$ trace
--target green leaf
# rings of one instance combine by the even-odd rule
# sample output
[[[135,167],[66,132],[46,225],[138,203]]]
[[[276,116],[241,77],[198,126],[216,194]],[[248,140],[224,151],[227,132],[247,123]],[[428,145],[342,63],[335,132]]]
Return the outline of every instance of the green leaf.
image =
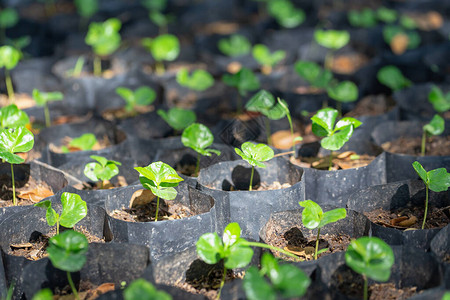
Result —
[[[224,251],[222,242],[217,233],[216,232],[212,233],[207,233],[202,235],[199,239],[196,244],[196,248],[198,256],[205,262],[209,264],[214,264],[218,262],[222,257],[223,251]]]
[[[404,77],[400,70],[396,67],[392,65],[388,65],[383,67],[378,71],[377,76],[378,81],[392,89],[393,91],[397,91],[409,86],[412,84],[411,81]]]
[[[434,85],[433,85],[430,92],[428,96],[429,101],[433,106],[433,107],[437,112],[442,113],[447,111],[450,110],[450,93],[447,93],[444,95],[440,88]]]
[[[297,61],[294,66],[295,71],[311,85],[318,88],[327,88],[333,78],[333,74],[328,70],[324,69],[317,64],[313,62],[305,61]]]
[[[35,207],[41,207],[45,209],[46,209],[46,216],[47,224],[50,226],[54,226],[58,220],[59,219],[59,215],[56,212],[51,206],[51,201],[49,200],[45,200],[38,203],[34,204]]]
[[[285,298],[299,297],[303,296],[306,292],[308,288],[311,283],[311,279],[299,268],[293,265],[287,264],[283,264],[279,266],[279,272],[277,282],[273,280],[275,287],[280,293]]]
[[[261,163],[261,162],[270,160],[274,155],[273,150],[268,146],[264,144],[255,144],[251,142],[246,142],[241,145],[242,152],[239,148],[235,148],[236,153],[239,155],[251,165],[260,167],[265,168],[265,165]]]
[[[61,200],[63,209],[60,218],[60,224],[67,228],[71,228],[80,221],[87,215],[87,206],[86,202],[82,200],[80,196],[77,194],[65,192],[61,196]]]
[[[347,212],[346,214],[346,209],[342,208],[337,208],[323,213],[323,216],[318,227],[321,228],[326,225],[330,223],[333,223],[341,219],[342,219],[346,218]]]
[[[326,149],[333,151],[335,151],[341,149],[348,140],[349,140],[353,133],[354,129],[355,128],[351,125],[346,125],[348,126],[341,127],[339,131],[329,136],[322,139],[321,142],[321,146]]]
[[[183,181],[183,180],[172,167],[165,163],[158,161],[159,162],[154,162],[145,167],[137,167],[135,168],[141,175],[154,182],[156,187],[160,186],[162,182],[163,183],[177,183]]]
[[[246,270],[245,276],[243,280],[243,288],[245,292],[247,299],[252,300],[276,300],[276,293],[274,289],[272,289],[271,285],[259,274],[258,270],[255,266],[251,266],[250,268]]]
[[[34,143],[34,137],[32,133],[27,129],[23,126],[18,127],[6,129],[0,132],[0,152],[8,152],[12,154],[19,152],[26,152],[30,151],[33,147]]]
[[[234,87],[238,90],[241,96],[246,96],[248,91],[254,91],[260,88],[260,83],[258,78],[250,69],[243,67],[236,73],[232,75],[228,74],[225,74],[222,79],[225,84],[229,86]]]
[[[26,161],[19,156],[9,152],[0,152],[0,158],[11,164],[20,164]]]
[[[159,188],[148,185],[143,184],[144,187],[151,190],[154,195],[156,195],[156,196],[166,200],[173,200],[175,199],[177,195],[177,191],[172,187],[159,187]]]
[[[211,151],[212,152],[220,155],[220,151],[211,149],[205,149],[213,143],[214,138],[209,128],[202,124],[194,123],[185,129],[182,134],[181,140],[184,146],[189,147],[203,155],[209,156]]]
[[[217,46],[220,51],[224,54],[231,57],[235,57],[244,55],[250,53],[251,48],[251,44],[248,39],[244,36],[239,34],[234,34],[229,37],[220,39]]]
[[[102,23],[94,22],[90,23],[89,27],[88,32],[85,39],[86,44],[92,47],[95,53],[100,56],[105,56],[111,54],[119,48],[121,41],[121,37],[119,31],[121,27],[121,23],[119,19],[115,18],[110,18]]]
[[[39,291],[33,296],[32,300],[53,300],[53,295],[52,291],[48,288],[44,288]]]
[[[224,230],[223,239],[223,243],[225,248],[229,248],[230,247],[237,242],[240,237],[241,233],[241,229],[238,223],[234,222],[232,222],[227,225]]]
[[[343,102],[345,102],[343,103],[356,101],[358,97],[358,87],[353,82],[349,81],[343,81],[336,85],[328,88],[327,90],[329,97],[337,101]]]
[[[198,91],[202,91],[206,90],[211,87],[214,83],[214,79],[210,73],[204,70],[199,69],[194,71],[190,77],[187,68],[182,68],[177,74],[176,79],[179,84],[193,90]]]
[[[420,163],[421,162],[415,161],[412,165],[414,169],[416,172],[426,185],[428,185],[428,176],[427,172]]]
[[[347,13],[347,17],[350,24],[355,27],[359,27],[368,28],[373,27],[377,24],[376,13],[372,9],[368,8],[365,8],[360,11],[352,10],[351,10]]]
[[[37,89],[33,89],[32,96],[38,106],[45,106],[46,103],[50,101],[59,101],[63,100],[64,96],[61,92],[49,92],[45,93],[40,91]]]
[[[8,45],[7,45],[0,47],[0,68],[5,68],[9,70],[10,70],[14,69],[21,58],[22,56],[21,52],[13,47]]]
[[[119,87],[114,91],[126,101],[126,103],[133,103],[135,102],[134,95],[133,91],[131,89],[124,87]]]
[[[345,46],[349,41],[350,39],[350,35],[347,31],[341,30],[323,30],[317,29],[314,33],[314,37],[316,42],[322,46],[327,48],[336,50],[341,48]]]
[[[180,50],[180,46],[178,38],[174,35],[170,34],[163,34],[153,39],[148,39],[143,41],[144,47],[152,54],[153,58],[157,61],[173,61],[179,56]]]
[[[20,126],[24,126],[29,123],[29,118],[26,112],[23,111],[18,108],[15,104],[10,104],[12,105],[5,106],[0,109],[0,125],[2,129],[11,128],[15,128]]]
[[[429,123],[423,126],[423,130],[429,135],[439,135],[443,133],[445,129],[445,122],[443,118],[440,115],[436,114]]]
[[[17,12],[14,8],[5,7],[5,8],[0,11],[0,28],[9,28],[13,27],[17,24],[19,20],[19,16]]]
[[[156,93],[152,88],[144,86],[140,86],[142,87],[137,88],[134,92],[135,101],[137,105],[143,106],[152,104],[155,101],[156,97]]]
[[[346,126],[349,125],[353,125],[354,128],[358,128],[362,123],[362,122],[354,118],[350,117],[345,117],[340,120],[339,120],[335,126],[334,131],[337,131],[342,129]]]
[[[175,107],[168,110],[167,112],[161,109],[158,110],[157,113],[159,116],[175,130],[182,130],[184,129],[196,121],[196,116],[194,112],[190,110]]]
[[[392,23],[396,21],[398,16],[397,11],[393,9],[389,9],[385,7],[379,7],[376,12],[377,18],[382,21],[388,23]]]
[[[151,300],[151,299],[158,300],[170,300],[173,298],[169,294],[163,291],[159,291],[150,283],[142,278],[140,278],[135,280],[124,290],[123,295],[125,300],[140,300],[144,299]]]
[[[230,247],[226,253],[225,257],[224,258],[224,264],[226,268],[230,269],[239,268],[243,268],[247,266],[250,262],[252,258],[253,254],[253,251],[251,247],[246,245],[243,245],[238,242],[237,242]]]
[[[450,173],[447,172],[445,168],[437,168],[439,169],[435,169],[428,172],[427,175],[429,182],[429,187],[432,191],[437,192],[447,191],[450,186]]]
[[[86,151],[91,150],[97,142],[97,140],[94,134],[90,133],[87,133],[77,138],[72,139],[69,144],[70,147],[73,147],[81,149],[82,151]]]
[[[305,12],[301,9],[296,8],[291,1],[285,0],[271,0],[273,1],[268,1],[267,5],[267,9],[270,15],[273,16],[280,25],[286,28],[293,28],[298,26],[303,23],[306,18]]]
[[[326,108],[319,110],[311,119],[312,122],[315,123],[321,127],[329,134],[333,132],[334,125],[336,121],[336,119],[338,115],[338,111],[334,109],[330,108]]]
[[[162,11],[166,9],[168,0],[141,0],[140,2],[147,10],[152,11]]]
[[[100,158],[105,159],[104,165],[101,163],[92,162],[85,165],[84,171],[84,175],[88,178],[93,181],[104,180],[109,180],[113,177],[117,175],[119,172],[117,165],[121,165],[119,162],[111,161],[106,160],[107,159],[102,157]]]
[[[91,18],[98,10],[98,0],[75,0],[74,3],[76,7],[78,12],[82,17],[87,18]]]
[[[265,90],[261,90],[255,94],[247,103],[245,106],[248,111],[250,111],[261,112],[261,113],[266,111],[275,105],[275,100],[272,94],[269,92]]]
[[[88,239],[82,234],[72,230],[68,230],[49,239],[49,247],[47,247],[47,251],[49,258],[53,265],[55,267],[61,270],[69,272],[75,272],[81,270],[86,261],[86,255],[88,248]]]
[[[302,222],[305,227],[309,229],[313,229],[318,227],[323,217],[323,213],[322,209],[318,204],[311,200],[305,200],[299,202],[299,205],[305,208],[302,212]]]
[[[281,50],[271,53],[268,47],[262,44],[257,44],[253,46],[252,53],[254,58],[260,65],[273,67],[274,66],[286,57],[286,52]]]

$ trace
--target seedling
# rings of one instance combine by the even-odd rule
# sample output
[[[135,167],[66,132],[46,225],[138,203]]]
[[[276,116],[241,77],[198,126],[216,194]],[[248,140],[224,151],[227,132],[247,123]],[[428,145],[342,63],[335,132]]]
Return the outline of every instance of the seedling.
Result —
[[[183,145],[192,149],[197,152],[197,159],[196,168],[194,174],[198,174],[199,170],[200,160],[200,155],[209,156],[213,153],[218,156],[222,153],[219,150],[206,148],[213,144],[214,137],[209,129],[204,125],[197,123],[192,124],[183,131],[181,139]]]
[[[412,84],[410,80],[403,76],[402,72],[395,66],[391,65],[390,65],[382,67],[379,71],[378,70],[377,77],[378,81],[388,87],[394,92],[410,86]]]
[[[328,69],[324,69],[316,63],[307,61],[299,61],[295,63],[294,68],[298,75],[304,79],[312,86],[320,89],[324,89],[328,87],[333,78],[333,74]]]
[[[345,218],[347,214],[345,208],[339,208],[335,209],[325,212],[323,212],[322,208],[318,204],[311,200],[306,200],[298,202],[300,206],[304,207],[302,214],[302,222],[305,227],[309,229],[313,229],[317,228],[318,232],[317,233],[315,249],[314,256],[315,261],[318,255],[319,254],[328,250],[329,249],[321,249],[319,252],[318,248],[321,228],[328,224],[336,222],[341,219]]]
[[[383,28],[383,37],[386,43],[390,46],[392,51],[396,54],[400,54],[404,53],[408,49],[415,49],[420,45],[421,41],[420,35],[416,31],[412,30],[406,30],[399,26],[393,25],[388,25]],[[397,38],[400,42],[396,42]]]
[[[172,200],[177,196],[177,192],[174,188],[183,180],[172,167],[160,161],[152,163],[146,167],[137,167],[134,169],[140,173],[140,181],[144,188],[149,189],[157,198],[157,205],[156,209],[155,222],[156,222],[158,218],[159,204],[159,199]]]
[[[199,69],[194,71],[189,76],[189,72],[186,68],[182,68],[177,74],[176,79],[180,85],[195,91],[204,91],[208,89],[214,85],[214,79],[208,71]]]
[[[250,181],[249,187],[249,191],[252,191],[252,184],[255,166],[262,168],[267,167],[261,162],[271,160],[274,156],[274,151],[268,146],[264,144],[255,144],[251,142],[246,142],[241,145],[241,149],[235,148],[235,152],[240,156],[252,166]]]
[[[248,54],[251,50],[251,44],[249,40],[245,36],[238,34],[234,34],[229,37],[220,39],[217,45],[218,49],[225,55],[231,57],[236,57]]]
[[[121,166],[121,163],[113,160],[109,160],[106,158],[101,156],[91,155],[90,158],[95,160],[98,162],[91,162],[85,165],[84,171],[84,175],[91,180],[95,182],[100,181],[100,188],[103,189],[103,183],[105,180],[109,180],[113,177],[119,174],[119,170],[118,166]]]
[[[1,108],[0,109],[0,130],[2,130],[8,128],[15,128],[20,126],[24,126],[29,123],[29,118],[27,114],[23,111],[18,108],[15,104],[10,104],[12,105],[5,106]]]
[[[152,22],[156,24],[159,28],[159,34],[167,33],[167,25],[175,20],[175,16],[171,14],[164,14],[163,12],[167,6],[167,0],[157,0],[159,1],[151,0],[144,0],[140,2],[149,12],[149,17]]]
[[[22,55],[20,51],[11,46],[7,45],[0,47],[0,68],[5,68],[5,80],[8,96],[11,102],[14,103],[15,98],[14,91],[10,74],[10,71],[15,68],[17,64],[22,57]]]
[[[358,88],[354,82],[348,81],[342,81],[342,82],[330,85],[327,89],[328,95],[331,98],[337,101],[338,116],[342,116],[342,103],[355,102],[358,98]]]
[[[176,131],[180,131],[183,130],[196,121],[196,117],[195,112],[189,110],[175,107],[168,110],[167,112],[161,109],[158,109],[157,114]]]
[[[390,246],[380,239],[376,237],[362,237],[355,240],[352,240],[345,254],[346,264],[352,269],[363,276],[364,282],[364,300],[368,300],[368,278],[378,281],[383,282],[387,281],[389,279],[391,272],[391,268],[394,263],[394,254]]]
[[[149,282],[142,278],[140,278],[135,280],[124,290],[123,295],[125,300],[151,299],[166,300],[172,300],[172,296],[164,291],[159,291]]]
[[[180,50],[180,46],[178,38],[174,35],[168,34],[163,34],[153,39],[147,38],[142,39],[142,43],[146,50],[150,52],[156,62],[155,67],[156,73],[160,75],[165,72],[163,61],[173,61],[179,56]]]
[[[279,264],[276,258],[272,255],[268,253],[264,253],[261,259],[261,270],[258,271],[258,267],[252,266],[246,270],[245,276],[243,282],[243,286],[247,299],[252,300],[259,300],[261,299],[274,300],[281,296],[283,298],[294,298],[303,296],[311,283],[311,279],[299,268],[291,264]],[[266,280],[265,276],[269,279],[270,283]]]
[[[254,58],[261,66],[262,71],[266,74],[270,74],[274,66],[276,65],[286,57],[286,52],[282,50],[275,51],[271,53],[268,47],[262,44],[257,44],[253,46],[252,53]]]
[[[85,39],[86,44],[92,47],[95,53],[94,62],[94,76],[101,76],[102,72],[101,65],[101,57],[110,55],[119,48],[121,41],[121,37],[119,31],[122,25],[120,20],[116,18],[110,18],[102,23],[94,22],[89,25],[88,32]]]
[[[293,28],[298,26],[303,23],[306,18],[305,12],[303,10],[296,7],[294,5],[291,1],[287,0],[272,0],[267,3],[268,7],[268,11],[270,15],[276,19],[277,23],[286,28]]]
[[[429,123],[423,126],[423,132],[421,146],[421,156],[425,156],[426,146],[426,141],[427,137],[432,136],[440,135],[444,132],[445,128],[445,122],[443,118],[440,115],[436,114]]]
[[[83,267],[87,260],[86,256],[88,249],[88,240],[83,234],[72,230],[68,230],[49,239],[49,247],[47,247],[47,252],[54,267],[67,272],[67,278],[73,294],[77,300],[79,300],[78,292],[74,284],[70,273],[78,271]]]
[[[248,92],[256,90],[260,88],[260,83],[258,77],[249,69],[244,67],[240,69],[237,73],[233,74],[226,74],[222,77],[222,81],[227,85],[236,88],[238,92],[237,105],[237,113],[240,114],[242,113],[242,97],[246,96]]]
[[[324,67],[329,70],[331,69],[334,51],[335,51],[343,47],[348,43],[350,39],[350,35],[347,31],[343,30],[323,30],[317,29],[314,33],[314,37],[316,42],[320,45],[330,50],[326,54],[324,63]]]
[[[433,85],[429,94],[428,93],[428,98],[429,102],[433,105],[434,110],[438,112],[439,113],[443,113],[449,110],[450,110],[450,92],[444,94],[440,88],[434,85]]]
[[[87,206],[85,201],[77,194],[65,192],[61,194],[62,211],[60,216],[52,207],[50,200],[45,200],[38,203],[34,204],[34,206],[39,207],[46,209],[46,219],[49,226],[53,226],[56,224],[57,235],[59,233],[59,229],[60,225],[67,228],[72,228],[87,215]]]
[[[52,291],[48,288],[44,288],[39,291],[34,295],[33,296],[32,300],[53,300],[53,295]]]
[[[7,28],[9,28],[13,27],[17,24],[19,20],[19,16],[17,12],[14,8],[9,8],[7,7],[1,10],[0,11],[0,41],[1,43],[5,43],[6,37],[5,32]]]
[[[285,111],[290,126],[290,130],[292,139],[292,151],[294,158],[295,156],[295,144],[303,140],[304,139],[300,136],[294,138],[294,130],[292,120],[289,109],[287,103],[279,98],[277,98],[277,100],[278,102]]]
[[[74,3],[76,7],[78,14],[81,16],[80,27],[83,27],[90,18],[97,13],[99,7],[98,0],[75,0]]]
[[[48,106],[48,102],[53,101],[59,101],[63,100],[64,96],[61,92],[49,92],[45,93],[40,91],[37,89],[33,89],[33,98],[38,106],[43,106],[44,108],[45,121],[46,127],[49,127],[51,124],[50,114]]]
[[[329,170],[332,170],[332,163],[333,151],[340,150],[351,137],[355,128],[359,127],[362,123],[358,120],[350,117],[343,118],[336,123],[336,119],[338,115],[338,111],[331,108],[325,108],[320,110],[311,118],[312,124],[312,130],[314,134],[320,137],[324,137],[321,141],[321,146],[325,149],[330,150]]]
[[[415,161],[413,164],[413,167],[419,176],[423,181],[426,187],[426,193],[425,206],[424,219],[422,225],[422,229],[424,229],[426,221],[427,214],[428,208],[429,189],[435,192],[447,191],[450,186],[450,173],[447,172],[445,168],[440,168],[432,170],[427,172],[419,162]]]
[[[90,133],[85,133],[79,137],[72,139],[69,143],[68,147],[66,146],[62,146],[60,150],[64,153],[68,153],[72,150],[73,151],[88,151],[93,149],[94,145],[98,143],[98,142],[94,134]]]
[[[377,19],[375,11],[369,8],[364,8],[364,9],[360,11],[354,10],[350,10],[347,15],[348,20],[351,25],[355,27],[369,28],[377,25]]]
[[[392,23],[396,21],[398,17],[398,15],[397,11],[393,9],[389,9],[385,7],[379,7],[376,12],[377,18],[381,21],[387,23]]]
[[[0,131],[0,158],[4,161],[10,163],[11,167],[11,174],[13,194],[13,205],[17,207],[17,202],[15,192],[15,182],[14,175],[13,164],[22,164],[25,160],[19,156],[14,153],[21,152],[26,152],[30,151],[33,147],[34,143],[34,137],[32,133],[27,129],[23,125],[15,128],[11,128]]]
[[[125,108],[126,111],[136,115],[137,113],[136,106],[144,106],[152,104],[156,98],[156,92],[151,88],[144,86],[142,86],[133,91],[129,88],[121,87],[116,88],[116,93],[124,99],[126,103]]]

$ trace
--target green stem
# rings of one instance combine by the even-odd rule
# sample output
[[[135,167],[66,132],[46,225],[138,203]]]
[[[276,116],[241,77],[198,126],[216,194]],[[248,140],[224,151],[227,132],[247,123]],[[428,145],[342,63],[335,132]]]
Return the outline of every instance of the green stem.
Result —
[[[218,292],[217,297],[216,299],[219,300],[221,295],[221,292],[225,282],[226,278],[227,269],[228,268],[224,267],[223,277],[222,278]]]
[[[368,300],[368,281],[367,277],[363,275],[364,281],[364,300]]]
[[[11,103],[14,103],[15,101],[15,96],[14,91],[10,74],[9,70],[5,68],[5,78],[7,90],[8,96],[10,100]]]
[[[333,151],[330,150],[329,166],[328,170],[331,171],[332,169],[332,163],[333,155]]]
[[[267,139],[267,142],[269,146],[272,146],[271,134],[270,121],[268,118],[264,118],[265,127]]]
[[[103,180],[100,180],[100,189],[103,189],[104,187]]]
[[[13,198],[13,205],[16,206],[17,206],[17,201],[15,193],[15,181],[14,177],[13,164],[11,164],[11,172],[12,182]]]
[[[421,156],[425,156],[425,155],[426,147],[425,149],[426,141],[426,133],[424,130],[423,132],[421,146]]]
[[[296,261],[300,261],[300,258],[296,255],[281,248],[266,244],[258,242],[243,241],[242,244],[242,245],[258,247],[268,249],[279,252],[285,255],[295,259]]]
[[[100,77],[102,74],[101,62],[101,58],[100,57],[96,55],[94,58],[94,63],[93,61],[94,67],[94,75],[98,77]]]
[[[59,223],[59,216],[57,219],[56,225],[56,229],[57,233],[56,233],[58,236],[59,232],[59,226],[60,228]]]
[[[321,228],[318,228],[318,231],[316,241],[315,250],[314,259],[317,260],[317,256],[319,243],[320,231]]]
[[[252,166],[250,181],[249,187],[249,191],[252,191],[252,184],[254,172],[254,166]]]
[[[423,222],[422,227],[422,229],[424,229],[426,221],[427,214],[428,208],[428,200],[429,188],[427,184],[426,187],[426,194],[425,209]]]
[[[200,161],[200,153],[197,153],[197,159],[195,171],[194,175],[195,177],[198,176]]]
[[[293,125],[291,117],[289,113],[287,113],[286,116],[287,116],[290,127],[290,129],[292,140],[292,150],[294,154],[293,155],[295,158],[295,143],[294,132]]]
[[[157,205],[156,209],[155,222],[157,221],[159,208],[159,204],[160,200],[159,202],[160,199],[158,195],[157,200]]]
[[[50,127],[51,123],[49,110],[48,105],[46,102],[44,106],[45,121],[46,127]]]
[[[81,56],[78,58],[72,73],[72,77],[80,77],[84,64],[85,60],[83,56]]]
[[[72,290],[72,292],[76,299],[79,300],[78,292],[77,291],[73,282],[70,272],[67,272],[67,278],[70,286]]]
[[[163,62],[159,61],[156,61],[155,64],[155,70],[158,75],[163,75],[165,71],[164,65]]]

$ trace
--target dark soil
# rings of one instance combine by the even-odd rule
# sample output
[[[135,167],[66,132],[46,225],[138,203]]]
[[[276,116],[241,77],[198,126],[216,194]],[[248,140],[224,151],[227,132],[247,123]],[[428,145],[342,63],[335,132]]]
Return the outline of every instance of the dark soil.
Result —
[[[126,111],[124,107],[110,109],[106,110],[102,113],[102,117],[107,120],[112,121],[119,119],[123,119],[138,116],[136,115],[147,113],[153,111],[155,109],[153,105],[148,105],[150,106],[137,106],[135,107],[135,111]]]
[[[198,176],[198,171],[196,174],[196,165],[178,163],[175,169],[180,173],[187,176],[196,177]]]
[[[344,117],[352,117],[356,118],[360,116],[371,116],[380,115],[389,111],[395,106],[395,102],[392,98],[385,95],[379,94],[381,95],[369,95],[365,97],[358,101],[354,109],[347,113]]]
[[[332,166],[332,170],[338,170],[356,168],[367,166],[369,164],[375,159],[375,156],[365,155],[367,154],[359,155],[351,151],[347,151],[342,153],[333,153]],[[305,168],[313,168],[323,170],[329,170],[329,165],[330,155],[322,157],[301,157],[297,158],[291,157],[290,160],[292,163]]]
[[[402,137],[398,139],[390,142],[383,143],[381,146],[384,150],[389,152],[402,154],[413,155],[421,155],[421,145],[422,137],[409,138],[411,137]],[[427,138],[425,155],[430,156],[450,156],[450,136],[433,136],[428,138]]]
[[[81,280],[78,289],[78,293],[80,300],[92,300],[97,298],[101,295],[115,289],[115,283],[104,283],[98,287],[90,282]],[[75,298],[69,285],[66,285],[63,289],[59,290],[59,289],[55,290],[55,294],[53,298],[55,300],[74,300]]]
[[[32,205],[42,200],[43,199],[53,195],[52,189],[44,182],[38,182],[32,177],[28,177],[26,181],[15,181],[15,187],[17,202],[19,206]],[[0,178],[0,207],[6,207],[13,206],[13,196],[11,176],[3,175]]]

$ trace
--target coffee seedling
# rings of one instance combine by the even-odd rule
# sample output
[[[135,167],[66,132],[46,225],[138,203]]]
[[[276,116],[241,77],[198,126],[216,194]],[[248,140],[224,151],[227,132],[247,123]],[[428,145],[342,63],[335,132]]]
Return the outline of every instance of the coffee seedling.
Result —
[[[124,300],[136,300],[143,299],[168,300],[172,300],[172,296],[166,292],[157,290],[152,284],[143,278],[139,278],[130,283],[125,289],[123,293]]]
[[[61,92],[49,92],[45,93],[40,91],[37,89],[33,89],[33,93],[32,91],[33,98],[38,106],[43,106],[44,108],[45,122],[47,128],[51,125],[50,114],[48,106],[48,102],[53,101],[59,101],[63,100],[64,96]]]
[[[222,81],[227,85],[234,88],[238,91],[237,106],[237,113],[240,114],[242,113],[242,97],[246,96],[248,92],[256,90],[260,88],[260,83],[258,77],[249,69],[244,67],[240,69],[237,73],[233,74],[226,74],[222,77]]]
[[[171,127],[176,131],[180,131],[186,128],[190,125],[196,121],[196,116],[195,112],[191,110],[174,107],[168,110],[167,112],[161,109],[158,109],[157,114]]]
[[[266,74],[270,74],[274,66],[276,65],[286,57],[286,52],[282,50],[275,51],[271,53],[268,47],[262,44],[257,44],[253,46],[252,53],[253,57],[261,66],[262,72]]]
[[[423,131],[421,145],[421,156],[425,156],[426,146],[426,141],[427,137],[432,136],[440,135],[444,132],[445,128],[445,121],[440,115],[436,114],[429,123],[424,125],[423,127]]]
[[[3,130],[9,128],[14,128],[27,125],[29,122],[29,118],[26,112],[23,111],[18,108],[15,104],[10,104],[12,105],[5,106],[1,108],[0,109],[0,130]]]
[[[179,84],[192,90],[197,91],[204,91],[208,89],[214,85],[214,79],[208,71],[199,69],[194,71],[189,76],[189,72],[186,68],[182,68],[177,74],[176,79]]]
[[[388,65],[383,67],[378,71],[377,76],[378,81],[384,85],[390,88],[394,92],[410,86],[412,84],[410,80],[403,76],[402,72],[396,67],[392,65]]]
[[[88,151],[93,149],[94,145],[98,143],[97,139],[95,135],[91,133],[85,133],[79,137],[75,138],[70,141],[68,146],[62,146],[60,150],[64,153],[68,153],[72,151]]]
[[[84,171],[84,175],[91,180],[95,182],[100,181],[100,188],[103,189],[103,183],[105,180],[109,180],[113,177],[119,174],[119,170],[118,166],[121,166],[121,163],[113,160],[109,160],[106,158],[101,156],[91,155],[90,158],[96,160],[96,162],[91,162],[85,165]]]
[[[224,55],[232,57],[236,57],[248,54],[251,50],[251,44],[249,40],[245,36],[238,34],[234,34],[229,37],[220,39],[217,45],[218,48]]]
[[[122,97],[122,99],[126,102],[125,109],[126,111],[131,113],[135,116],[137,114],[136,107],[139,106],[144,106],[152,104],[156,98],[156,92],[151,88],[144,86],[142,86],[134,90],[124,87],[119,87],[115,90],[118,95]]]
[[[428,93],[428,98],[429,102],[433,105],[434,110],[438,112],[439,113],[443,113],[449,110],[450,110],[450,92],[444,94],[440,88],[434,85],[433,85],[429,94]]]
[[[156,62],[155,67],[156,73],[159,75],[164,74],[165,70],[163,62],[166,61],[173,61],[179,56],[180,50],[180,46],[179,39],[175,35],[167,34],[163,34],[153,38],[146,38],[142,39],[142,44],[146,50],[150,52]]]
[[[11,78],[10,71],[15,68],[19,61],[22,57],[22,53],[18,50],[11,46],[7,45],[0,47],[0,69],[5,67],[5,80],[8,96],[11,102],[14,103],[15,98],[13,86]]]

